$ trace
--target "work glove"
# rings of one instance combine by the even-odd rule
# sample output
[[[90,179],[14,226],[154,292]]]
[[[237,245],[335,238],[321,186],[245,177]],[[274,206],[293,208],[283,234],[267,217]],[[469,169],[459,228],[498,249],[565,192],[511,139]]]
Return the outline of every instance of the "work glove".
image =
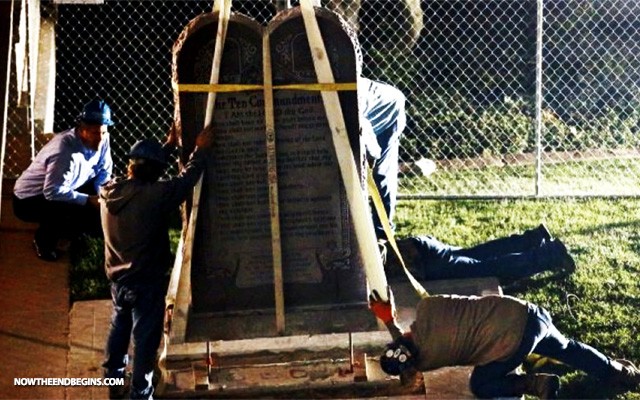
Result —
[[[394,321],[396,316],[396,310],[394,302],[393,295],[389,287],[387,286],[388,301],[383,301],[381,297],[378,292],[374,289],[369,297],[369,307],[376,316],[378,318],[386,324]]]

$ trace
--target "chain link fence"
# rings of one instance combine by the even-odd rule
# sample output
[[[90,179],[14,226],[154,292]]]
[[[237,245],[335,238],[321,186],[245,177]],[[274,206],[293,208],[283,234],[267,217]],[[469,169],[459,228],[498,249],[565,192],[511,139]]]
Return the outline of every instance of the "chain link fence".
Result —
[[[545,196],[637,196],[640,192],[640,47],[640,2],[630,0],[323,0],[322,5],[336,9],[357,25],[364,56],[364,75],[398,86],[407,96],[408,126],[401,140],[401,197],[410,198]],[[56,15],[57,76],[56,80],[55,131],[70,127],[83,104],[99,96],[113,106],[118,124],[110,130],[117,174],[124,173],[124,155],[137,139],[151,135],[161,139],[170,126],[173,110],[170,80],[171,46],[187,22],[202,12],[210,12],[213,1],[108,1],[101,5],[41,5],[42,15]],[[29,140],[29,133],[17,128],[24,113],[13,110],[9,119],[5,177],[15,177],[21,172],[16,147]],[[233,9],[266,24],[276,12],[276,5],[270,1],[233,1]],[[44,143],[39,138],[35,144],[35,151]]]

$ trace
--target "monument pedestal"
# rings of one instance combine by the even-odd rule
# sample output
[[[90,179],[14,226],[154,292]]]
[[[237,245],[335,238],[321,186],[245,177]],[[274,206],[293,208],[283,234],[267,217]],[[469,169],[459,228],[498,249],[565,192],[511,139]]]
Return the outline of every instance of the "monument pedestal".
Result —
[[[364,332],[314,334],[234,340],[206,341],[171,345],[167,357],[167,365],[171,367],[165,380],[164,396],[173,397],[192,396],[214,398],[257,398],[266,396],[278,398],[368,398],[385,396],[404,398],[454,399],[474,398],[467,387],[471,367],[450,367],[419,374],[417,381],[403,385],[398,378],[388,376],[380,370],[378,358],[391,338],[385,327],[381,326],[377,330]],[[448,294],[473,295],[502,294],[496,278],[422,282],[429,294]],[[396,283],[393,287],[398,313],[398,319],[403,329],[407,329],[415,317],[415,305],[420,299],[410,283]]]

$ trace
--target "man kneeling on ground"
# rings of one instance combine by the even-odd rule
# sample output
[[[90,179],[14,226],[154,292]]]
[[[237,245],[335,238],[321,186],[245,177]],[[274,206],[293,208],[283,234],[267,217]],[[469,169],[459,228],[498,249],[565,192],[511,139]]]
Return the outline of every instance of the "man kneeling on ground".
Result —
[[[403,333],[396,323],[396,312],[392,294],[389,289],[389,301],[383,301],[375,290],[370,297],[370,307],[374,314],[385,323],[393,338],[380,358],[380,367],[389,375],[399,375],[412,370],[425,371],[447,366],[471,365],[475,367],[470,378],[470,388],[473,394],[481,398],[517,397],[527,394],[543,398],[556,398],[560,383],[558,375],[548,374],[518,374],[513,371],[532,353],[552,358],[596,377],[607,383],[612,388],[630,390],[640,385],[640,371],[630,361],[611,359],[589,345],[567,338],[554,326],[550,315],[545,309],[519,299],[507,296],[470,296],[442,295],[426,297],[417,304],[416,319],[412,324],[410,332]]]

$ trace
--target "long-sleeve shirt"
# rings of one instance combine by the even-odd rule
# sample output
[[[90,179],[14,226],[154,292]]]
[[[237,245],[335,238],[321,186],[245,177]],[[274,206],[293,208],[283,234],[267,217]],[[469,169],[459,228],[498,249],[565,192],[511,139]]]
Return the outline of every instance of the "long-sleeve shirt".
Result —
[[[108,181],[111,177],[113,165],[110,148],[108,132],[104,135],[97,151],[87,148],[82,142],[74,128],[69,130],[56,134],[41,150],[30,165],[17,180],[14,187],[14,194],[21,199],[40,195],[44,195],[47,200],[67,202],[82,205],[86,204],[89,195],[76,190],[92,179],[97,193],[100,186]]]
[[[405,103],[405,97],[400,90],[390,85],[368,79],[363,77],[358,77],[358,98],[360,113],[360,121],[362,134],[362,138],[369,156],[375,159],[380,158],[382,153],[387,145],[388,137],[380,139],[378,137],[381,133],[395,125],[395,130],[401,133],[406,124],[406,116],[404,111]]]
[[[168,180],[162,180],[151,183],[132,178],[106,184],[100,189],[101,211],[101,218],[105,242],[105,269],[108,277],[112,282],[127,283],[155,282],[162,279],[171,266],[171,255],[168,229],[170,215],[186,198],[196,183],[205,165],[208,150],[200,149],[194,152],[181,175]]]
[[[528,304],[524,301],[508,296],[472,296],[440,295],[427,297],[419,301],[416,312],[416,319],[411,326],[411,334],[414,342],[420,351],[417,368],[422,371],[435,369],[446,366],[467,365],[483,365],[495,361],[503,361],[513,355],[520,345],[528,316]],[[399,334],[394,326],[388,326],[394,338]]]

